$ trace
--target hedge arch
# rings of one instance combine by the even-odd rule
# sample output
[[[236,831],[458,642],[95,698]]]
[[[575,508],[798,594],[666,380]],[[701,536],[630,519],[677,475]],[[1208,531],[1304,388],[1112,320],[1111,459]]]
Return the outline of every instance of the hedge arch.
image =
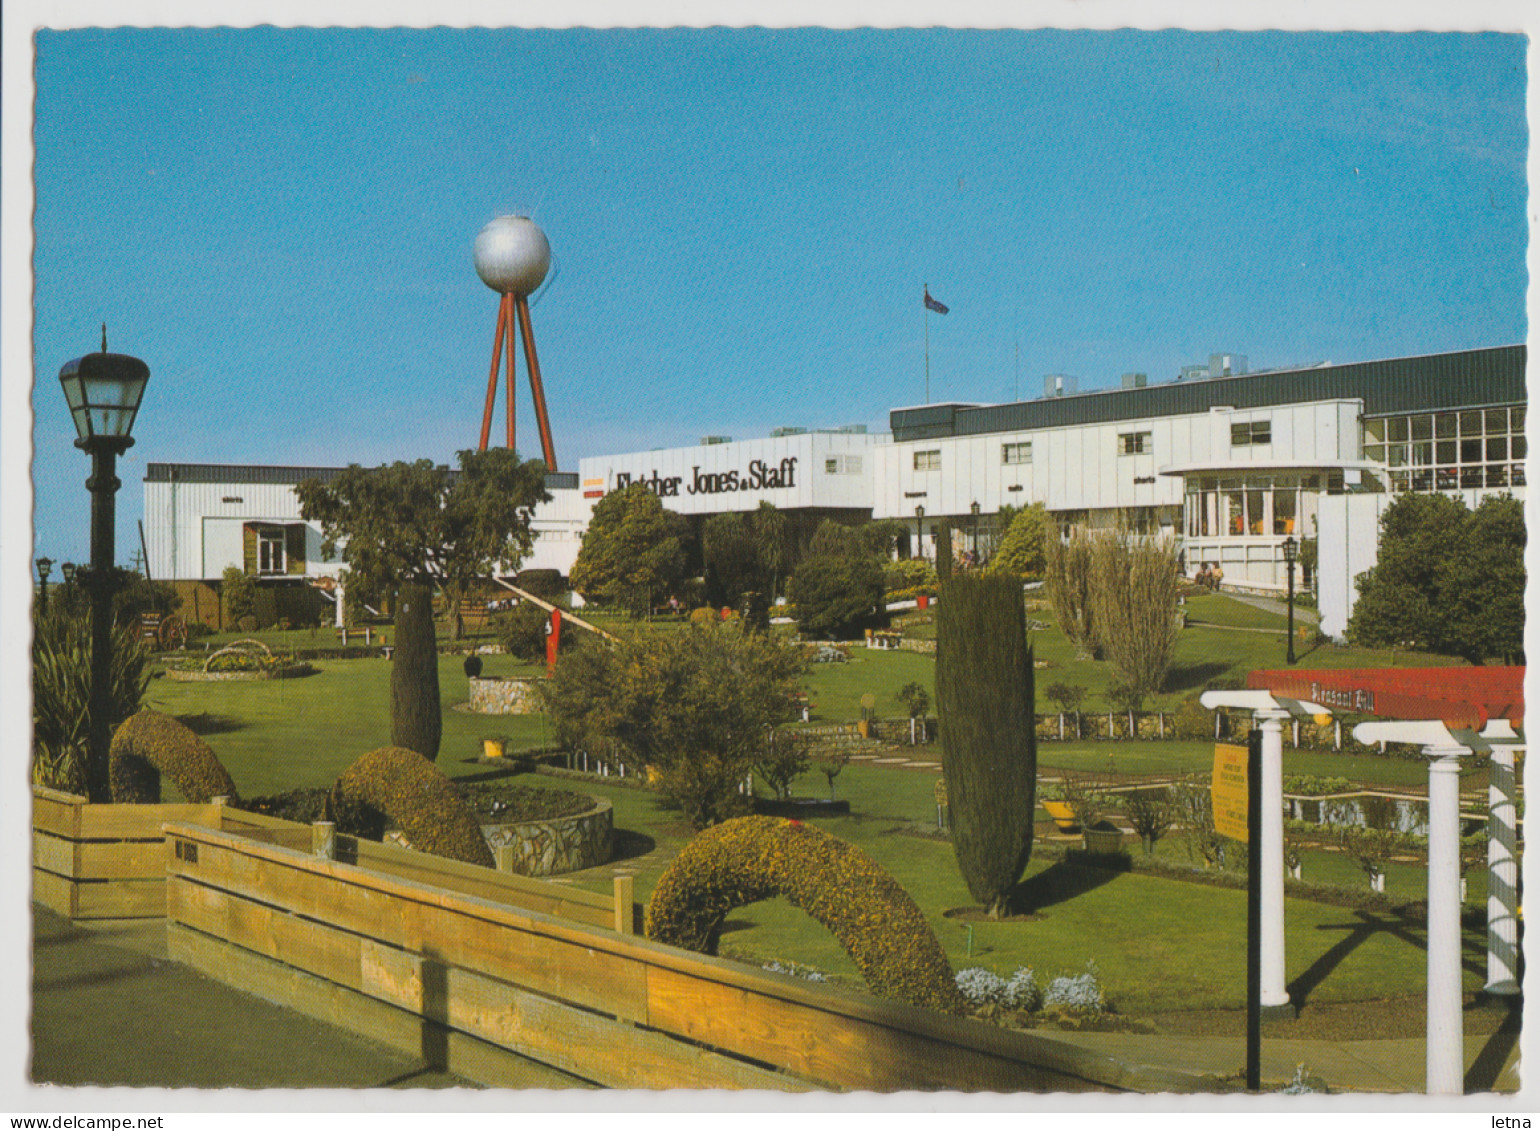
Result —
[[[706,954],[715,954],[724,920],[733,909],[780,895],[827,927],[853,959],[873,992],[910,1004],[954,1013],[966,1009],[943,949],[917,905],[890,874],[858,848],[819,829],[794,820],[753,816],[733,819],[707,829],[688,843],[661,878],[646,911],[645,928],[648,938]]]
[[[412,846],[424,852],[491,868],[495,862],[476,818],[447,777],[420,753],[400,747],[384,747],[361,756],[335,781],[327,800],[327,813],[341,831],[376,839],[383,833],[385,816],[395,820]]]
[[[195,732],[171,716],[144,709],[124,721],[113,735],[109,750],[110,797],[114,803],[158,803],[161,799],[161,775],[168,776],[190,803],[205,803],[219,795],[238,800],[235,784],[210,747]]]

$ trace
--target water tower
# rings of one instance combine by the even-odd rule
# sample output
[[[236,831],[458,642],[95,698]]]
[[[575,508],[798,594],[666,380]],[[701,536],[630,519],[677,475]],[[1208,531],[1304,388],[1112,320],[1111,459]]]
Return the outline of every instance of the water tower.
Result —
[[[488,223],[477,236],[474,248],[474,265],[481,280],[501,295],[480,440],[480,451],[488,447],[505,333],[507,338],[506,391],[506,447],[515,448],[515,369],[513,337],[517,323],[527,365],[546,469],[556,472],[557,466],[530,317],[529,296],[544,282],[550,266],[551,252],[546,236],[529,218],[521,216],[499,216]]]

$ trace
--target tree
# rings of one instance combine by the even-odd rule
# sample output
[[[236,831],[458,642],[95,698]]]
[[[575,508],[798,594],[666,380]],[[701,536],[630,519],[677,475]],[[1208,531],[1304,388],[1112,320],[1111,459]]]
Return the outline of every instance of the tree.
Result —
[[[224,605],[224,622],[230,629],[244,629],[248,627],[242,623],[249,617],[254,619],[251,627],[255,627],[255,581],[238,566],[229,566],[222,572],[221,593]]]
[[[1508,495],[1487,497],[1473,513],[1458,499],[1440,495],[1405,494],[1393,501],[1382,514],[1378,564],[1355,579],[1359,594],[1346,629],[1349,642],[1366,646],[1411,646],[1456,654],[1477,665],[1492,657],[1522,662],[1525,573],[1523,559],[1526,536],[1521,505]]]
[[[391,680],[392,742],[433,760],[437,756],[441,724],[436,644],[431,605],[433,587],[440,584],[455,602],[472,581],[500,567],[511,570],[533,547],[530,523],[535,505],[550,498],[544,489],[544,465],[536,461],[522,462],[509,448],[459,452],[459,473],[425,460],[394,463],[369,470],[353,464],[329,481],[306,479],[296,486],[302,517],[321,523],[323,554],[340,554],[363,589],[396,594],[395,649]]]
[[[1044,534],[1044,590],[1062,632],[1075,647],[1077,659],[1090,659],[1096,656],[1097,642],[1091,596],[1091,544],[1089,536],[1078,526],[1063,540],[1051,524]]]
[[[884,593],[882,570],[875,557],[859,554],[812,553],[799,563],[788,584],[788,597],[794,608],[800,632],[805,636],[818,639],[854,636],[873,617]]]
[[[702,554],[705,566],[714,583],[707,599],[713,605],[739,606],[747,592],[762,592],[770,583],[769,573],[761,559],[759,542],[750,520],[734,511],[709,517],[704,524],[702,535]]]
[[[777,800],[789,801],[791,784],[810,767],[809,740],[804,736],[790,730],[773,730],[768,733],[764,752],[755,761],[753,768],[772,790]]]
[[[1028,506],[1014,510],[1000,542],[988,566],[989,572],[1003,572],[1019,577],[1037,577],[1043,575],[1046,565],[1044,539],[1051,526],[1046,507],[1041,501]]]
[[[1134,711],[1146,696],[1160,690],[1171,662],[1180,629],[1177,617],[1179,580],[1175,544],[1169,539],[1135,535],[1124,526],[1098,534],[1091,542],[1091,587],[1092,625],[1102,653],[1111,664],[1124,691],[1122,706]]]
[[[737,792],[752,766],[765,754],[768,731],[794,714],[792,698],[805,662],[797,649],[769,634],[746,632],[733,622],[692,625],[664,634],[639,636],[610,648],[582,648],[560,666],[545,692],[563,745],[570,749],[616,747],[629,761],[656,771],[661,790],[682,809],[687,820],[698,830],[736,815],[748,804]]]
[[[635,617],[646,615],[654,601],[675,591],[684,570],[684,555],[672,514],[664,509],[657,496],[641,484],[635,484],[608,494],[597,503],[570,576],[574,588],[586,599],[622,607]]]
[[[953,820],[953,842],[960,870],[971,894],[997,919],[1006,909],[1009,897],[1030,858],[1037,766],[1032,653],[1026,641],[1025,616],[1018,583],[1006,576],[959,572],[945,583],[937,620],[936,690],[943,748],[943,769]]]
[[[770,582],[769,597],[772,602],[779,593],[781,577],[785,572],[790,559],[790,549],[788,543],[791,528],[786,516],[768,501],[761,501],[757,510],[751,514],[749,521],[759,560],[761,571],[768,572]]]

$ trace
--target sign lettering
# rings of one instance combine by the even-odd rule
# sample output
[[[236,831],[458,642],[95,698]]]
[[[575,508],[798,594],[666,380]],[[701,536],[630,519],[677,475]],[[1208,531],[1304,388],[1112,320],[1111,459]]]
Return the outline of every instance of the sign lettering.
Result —
[[[679,496],[682,483],[685,493],[692,495],[793,488],[795,484],[797,457],[785,457],[776,465],[771,465],[762,460],[752,460],[745,471],[703,472],[699,466],[694,466],[688,482],[682,476],[660,477],[654,469],[649,478],[634,478],[630,472],[616,472],[614,490],[622,490],[634,484],[640,484],[661,497]]]
[[[1246,843],[1248,839],[1248,747],[1228,744],[1216,744],[1211,792],[1215,829],[1219,834]]]

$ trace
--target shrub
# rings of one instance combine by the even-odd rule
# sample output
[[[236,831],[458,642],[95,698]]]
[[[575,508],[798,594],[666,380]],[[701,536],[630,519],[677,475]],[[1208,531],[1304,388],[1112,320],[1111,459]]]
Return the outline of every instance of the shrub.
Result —
[[[518,572],[514,580],[514,585],[539,598],[553,603],[565,592],[560,572],[554,569],[529,569]]]
[[[161,775],[168,776],[189,803],[206,803],[216,796],[237,797],[234,782],[208,745],[194,731],[172,717],[145,709],[125,721],[114,734],[110,750],[111,795],[113,803],[156,803],[161,801]]]
[[[221,597],[223,602],[225,623],[240,625],[245,617],[251,617],[255,620],[255,601],[256,581],[237,566],[230,566],[224,570],[221,585]]]
[[[1347,792],[1355,788],[1354,783],[1343,777],[1321,777],[1313,775],[1291,775],[1283,779],[1282,789],[1284,793],[1305,796],[1320,796]]]
[[[796,607],[796,619],[802,635],[816,639],[845,638],[858,634],[862,628],[872,624],[884,592],[882,570],[875,558],[855,553],[841,554],[809,554],[796,568],[788,585],[788,598]]]
[[[531,602],[521,601],[510,610],[497,614],[494,620],[494,627],[500,642],[512,655],[525,660],[541,660],[545,658],[547,637],[546,628],[549,623],[550,613]],[[572,633],[564,633],[564,639]]]
[[[1164,789],[1135,790],[1124,797],[1123,810],[1141,839],[1146,857],[1153,854],[1155,844],[1169,829],[1175,817],[1175,807],[1169,791]]]
[[[1064,975],[1051,980],[1043,996],[1043,1008],[1058,1011],[1078,1018],[1095,1018],[1101,1016],[1107,1009],[1105,992],[1097,977],[1094,962],[1088,962],[1084,973],[1077,975]]]
[[[1003,1002],[1007,1007],[1028,1012],[1036,1012],[1043,1007],[1044,995],[1035,978],[1035,971],[1029,967],[1022,967],[1017,969],[1005,986]]]
[[[938,581],[934,568],[924,558],[912,558],[903,560],[888,562],[883,568],[884,589],[892,595],[893,591],[915,591],[923,589],[933,593]],[[912,592],[906,594],[913,596]]]
[[[452,784],[431,762],[412,750],[399,747],[383,747],[359,757],[334,783],[327,802],[328,815],[342,832],[379,840],[387,817],[396,821],[408,842],[419,851],[492,868],[494,861],[475,815]]]
[[[1095,638],[1117,676],[1121,694],[1114,700],[1120,708],[1137,710],[1144,696],[1162,689],[1180,630],[1177,618],[1179,576],[1175,543],[1169,538],[1141,537],[1122,527],[1100,533],[1091,541],[1090,592]]]
[[[1194,696],[1182,700],[1172,717],[1172,726],[1178,739],[1187,739],[1212,740],[1214,736],[1214,712],[1202,706],[1200,697]]]
[[[1037,753],[1033,696],[1032,650],[1027,645],[1019,584],[1005,575],[958,573],[946,583],[937,625],[936,686],[945,778],[951,798],[954,849],[960,870],[972,896],[986,907],[991,918],[999,918],[1031,855]]]
[[[964,1005],[947,958],[922,912],[897,881],[861,850],[813,826],[776,818],[754,816],[733,820],[704,831],[686,845],[660,879],[645,913],[645,932],[653,940],[709,954],[716,953],[724,919],[733,909],[769,898],[784,897],[828,928],[857,965],[873,992],[908,1004],[959,1013]]]
[[[1002,977],[982,967],[972,967],[956,972],[955,983],[960,993],[972,1004],[978,1006],[1003,1003],[1007,990],[1007,983]]]
[[[90,796],[93,801],[106,802],[110,796],[108,768],[104,763],[90,773],[91,614],[88,608],[74,610],[65,602],[55,602],[35,620],[32,648],[33,736],[33,780],[38,784]],[[113,633],[109,675],[108,727],[113,728],[138,711],[149,681],[148,654],[134,630],[125,627]]]
[[[779,730],[769,733],[766,752],[754,762],[754,769],[771,789],[778,800],[789,800],[791,783],[809,769],[809,738],[790,731]]]

